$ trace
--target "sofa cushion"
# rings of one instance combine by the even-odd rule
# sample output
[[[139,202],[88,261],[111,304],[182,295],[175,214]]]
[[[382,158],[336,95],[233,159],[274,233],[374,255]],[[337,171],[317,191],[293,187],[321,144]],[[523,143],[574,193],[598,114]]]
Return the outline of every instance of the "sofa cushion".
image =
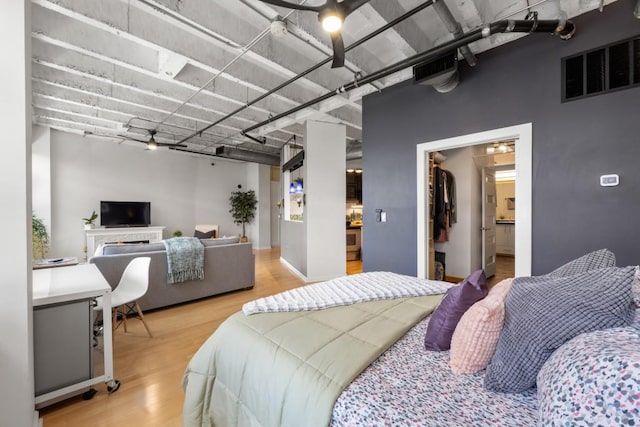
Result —
[[[451,339],[457,324],[462,316],[473,304],[487,295],[488,291],[486,283],[486,277],[484,272],[481,268],[468,276],[464,281],[448,290],[439,305],[433,313],[429,322],[426,333],[424,343],[427,350],[441,351],[448,350],[451,344]]]
[[[457,374],[471,374],[486,368],[496,350],[498,339],[503,327],[505,309],[504,304],[507,292],[514,278],[509,278],[498,283],[490,290],[488,296],[472,305],[463,315],[455,329],[451,342],[450,363],[453,372]]]
[[[539,412],[539,425],[617,425],[621,426],[636,425],[640,419],[640,330],[630,327],[596,331],[580,335],[558,348],[544,364],[537,377]]]
[[[194,237],[201,239],[209,239],[216,238],[216,231],[215,229],[205,232],[196,229],[195,231],[194,229]]]
[[[504,327],[498,341],[497,349],[487,369],[485,377],[485,387],[491,391],[508,392],[522,392],[535,386],[536,377],[541,367],[555,349],[579,334],[596,330],[629,325],[633,319],[634,307],[631,301],[631,286],[636,267],[610,267],[565,277],[552,277],[544,276],[515,278],[506,299]]]
[[[102,255],[111,255],[124,254],[144,252],[161,251],[165,250],[164,244],[161,241],[156,243],[142,244],[137,243],[135,244],[110,244],[104,245],[102,251]]]
[[[239,241],[239,237],[237,236],[231,236],[227,237],[225,236],[223,237],[211,239],[201,239],[202,244],[206,247],[224,245],[238,243]]]
[[[584,255],[574,260],[567,263],[547,274],[548,277],[562,277],[569,276],[600,268],[612,267],[616,265],[616,259],[614,253],[606,249],[601,249]]]

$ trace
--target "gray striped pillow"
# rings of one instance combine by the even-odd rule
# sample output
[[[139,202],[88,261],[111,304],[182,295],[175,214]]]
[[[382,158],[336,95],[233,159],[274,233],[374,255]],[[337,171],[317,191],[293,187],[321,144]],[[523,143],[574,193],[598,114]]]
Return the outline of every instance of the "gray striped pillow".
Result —
[[[636,266],[622,268],[614,267],[595,270],[572,276],[560,277],[543,276],[515,278],[506,299],[504,327],[498,341],[497,349],[486,371],[485,386],[488,390],[503,392],[522,392],[535,386],[537,373],[553,351],[572,338],[582,333],[614,327],[626,326],[632,323],[635,308],[630,295]]]
[[[614,253],[606,249],[601,249],[587,254],[570,262],[565,264],[549,273],[544,276],[551,277],[560,277],[569,276],[600,268],[611,267],[616,266],[616,259]]]

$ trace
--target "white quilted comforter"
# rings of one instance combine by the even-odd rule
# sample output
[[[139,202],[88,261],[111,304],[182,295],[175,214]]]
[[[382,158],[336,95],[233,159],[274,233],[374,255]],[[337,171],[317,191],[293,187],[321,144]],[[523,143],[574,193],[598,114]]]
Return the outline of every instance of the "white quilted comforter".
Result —
[[[318,310],[333,307],[371,301],[441,294],[446,292],[452,284],[447,282],[421,279],[389,272],[371,272],[342,277],[290,290],[271,296],[255,300],[244,304],[243,311],[245,315],[268,312],[285,312]]]

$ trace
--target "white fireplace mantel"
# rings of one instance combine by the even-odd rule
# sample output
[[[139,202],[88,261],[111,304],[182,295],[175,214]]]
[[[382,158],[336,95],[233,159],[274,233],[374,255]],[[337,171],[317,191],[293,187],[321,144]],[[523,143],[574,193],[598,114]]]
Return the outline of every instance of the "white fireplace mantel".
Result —
[[[151,226],[149,227],[106,228],[101,227],[85,230],[87,251],[88,256],[93,256],[97,247],[102,243],[115,242],[143,241],[148,240],[150,244],[162,241],[164,226]]]

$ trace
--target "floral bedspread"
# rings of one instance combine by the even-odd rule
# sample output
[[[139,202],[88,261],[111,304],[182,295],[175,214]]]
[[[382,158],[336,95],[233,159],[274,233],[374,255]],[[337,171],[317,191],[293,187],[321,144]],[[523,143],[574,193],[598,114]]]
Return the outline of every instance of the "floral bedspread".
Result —
[[[427,352],[424,348],[424,338],[429,317],[419,323],[360,374],[340,395],[334,407],[331,426],[527,426],[536,425],[538,415],[535,389],[521,394],[507,394],[486,391],[483,386],[484,371],[471,375],[454,375],[449,365],[449,352]]]

